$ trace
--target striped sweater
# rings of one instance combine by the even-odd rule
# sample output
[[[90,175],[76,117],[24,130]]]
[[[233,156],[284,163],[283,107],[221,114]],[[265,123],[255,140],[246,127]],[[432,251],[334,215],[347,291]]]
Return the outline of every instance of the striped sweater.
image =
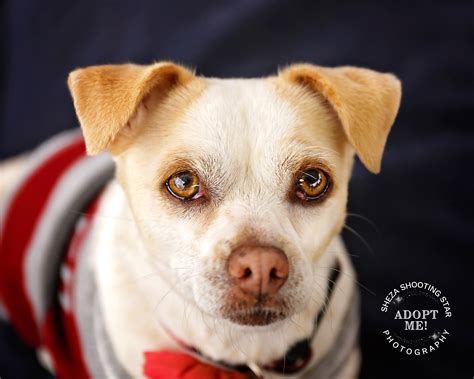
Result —
[[[6,199],[2,199],[1,213],[0,256],[0,301],[8,319],[26,343],[35,348],[43,347],[50,354],[56,375],[63,378],[87,378],[95,369],[90,356],[96,353],[86,345],[94,345],[90,331],[91,312],[95,310],[93,292],[90,281],[77,280],[79,276],[92,276],[86,255],[88,232],[92,223],[100,194],[107,181],[113,176],[113,161],[106,155],[95,157],[86,157],[83,139],[79,131],[75,130],[60,134],[45,143],[31,153],[27,169]]]
[[[43,348],[51,358],[55,374],[60,378],[74,379],[93,378],[130,378],[115,356],[104,323],[97,295],[95,277],[91,263],[90,233],[102,191],[115,172],[112,159],[106,154],[95,157],[86,157],[83,139],[79,131],[69,131],[56,136],[42,145],[32,153],[26,171],[8,196],[2,201],[0,223],[0,305],[4,310],[8,319],[26,343],[35,348]],[[254,377],[252,373],[223,366],[217,362],[210,362],[195,349],[183,345],[182,352],[170,351],[144,352],[145,363],[143,369],[144,376],[150,379],[201,379],[205,378],[240,379]],[[334,346],[319,364],[304,373],[303,378],[334,379],[357,342],[359,315],[358,296],[355,292]]]

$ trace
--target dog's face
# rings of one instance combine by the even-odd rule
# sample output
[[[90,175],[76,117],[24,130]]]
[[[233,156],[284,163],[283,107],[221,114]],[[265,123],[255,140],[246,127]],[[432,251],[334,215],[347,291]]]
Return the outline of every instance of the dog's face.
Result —
[[[69,81],[89,152],[95,153],[107,148],[116,157],[118,178],[126,193],[138,227],[152,263],[163,268],[180,293],[210,315],[245,325],[266,325],[298,313],[315,297],[323,304],[324,290],[315,296],[314,289],[318,278],[314,270],[331,241],[340,231],[344,222],[348,186],[354,150],[371,171],[378,171],[385,140],[398,108],[400,94],[399,83],[393,76],[355,68],[327,69],[304,65],[289,67],[278,76],[262,79],[222,80],[197,77],[180,66],[164,63],[151,66],[104,66],[75,71]]]

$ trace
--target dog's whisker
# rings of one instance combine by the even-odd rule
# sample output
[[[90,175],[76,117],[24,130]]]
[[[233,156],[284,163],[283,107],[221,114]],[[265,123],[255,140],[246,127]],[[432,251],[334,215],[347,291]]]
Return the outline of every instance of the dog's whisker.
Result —
[[[217,326],[216,325],[216,320],[217,319],[213,318],[213,322],[214,326],[213,329],[216,333],[216,335],[222,344],[224,344],[226,343],[225,340],[222,335],[222,332],[219,332],[219,330]]]
[[[368,218],[360,214],[348,212],[345,214],[349,217],[355,217],[365,221],[379,234],[380,234],[380,232],[378,228],[374,222]]]
[[[287,350],[285,350],[285,352],[283,356],[283,371],[282,369],[283,374],[285,374],[286,368],[286,360]],[[281,328],[280,331],[280,337],[282,346],[286,345],[285,343],[285,339],[283,333],[283,328]]]
[[[229,334],[230,339],[232,344],[236,350],[240,352],[242,355],[248,359],[249,357],[249,356],[242,348],[238,342],[240,341],[238,340],[237,339],[237,343],[234,343],[235,340],[232,335],[232,328],[228,328]]]
[[[339,287],[335,281],[331,279],[327,279],[334,285],[335,290],[339,291],[346,299],[347,302],[349,300],[349,296],[347,294],[344,290],[343,291],[340,285]]]
[[[336,269],[333,270],[338,271],[341,273],[339,274],[345,275],[355,281],[355,283],[372,295],[376,297],[376,293],[366,286],[359,281],[357,280],[355,276],[340,270]],[[315,275],[318,275],[325,278],[325,276],[315,273]]]
[[[345,253],[349,256],[355,258],[360,258],[360,255],[358,254]]]
[[[185,297],[184,296],[182,297],[183,301],[183,323],[185,326],[185,330],[188,330],[189,328],[189,319],[187,314],[188,306],[188,302],[187,302]]]
[[[361,242],[365,245],[371,254],[375,255],[375,252],[365,238],[360,235],[356,230],[346,224],[344,224],[343,228],[347,229],[349,231],[359,238]]]
[[[323,297],[324,301],[322,305],[319,300],[315,303],[320,307],[322,306],[323,311],[326,312],[329,306],[329,295],[326,291],[326,290],[322,288],[321,284],[316,280],[319,278],[314,278],[314,282],[324,294]],[[316,291],[319,296],[321,297],[321,292],[318,291],[318,288],[315,288]]]
[[[212,330],[211,329],[207,321],[207,318],[205,316],[203,311],[199,308],[196,309],[199,309],[201,317],[201,319],[204,324],[208,330]]]
[[[297,327],[300,331],[305,332],[305,329],[293,319],[293,316],[289,316],[291,317],[288,317],[288,321],[290,322]]]
[[[329,315],[328,319],[330,320],[329,323],[331,331],[334,335],[336,332],[334,326],[334,318],[333,309],[331,306],[329,299],[329,295],[326,291],[322,289],[320,284],[317,281],[315,277],[315,282],[321,290],[325,291],[324,300],[324,304],[322,309],[324,313],[328,313]],[[342,292],[342,293],[347,299],[347,296]]]
[[[172,292],[173,288],[169,288],[165,293],[159,300],[155,306],[153,310],[153,314],[156,314],[158,308],[162,301]]]
[[[343,252],[337,251],[328,250],[327,252],[330,254],[342,254],[350,256],[356,258],[360,258],[360,255],[358,254],[352,254],[347,252]]]

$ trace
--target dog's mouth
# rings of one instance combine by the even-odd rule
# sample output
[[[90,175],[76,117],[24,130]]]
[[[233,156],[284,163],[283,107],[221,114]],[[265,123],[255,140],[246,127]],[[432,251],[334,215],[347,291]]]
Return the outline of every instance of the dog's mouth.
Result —
[[[282,298],[268,297],[264,297],[259,299],[255,299],[251,297],[245,297],[237,299],[231,297],[232,302],[227,302],[220,310],[221,315],[225,318],[239,325],[254,326],[265,326],[287,318],[290,310],[287,303]]]
[[[253,326],[263,326],[268,325],[286,318],[286,314],[284,312],[266,308],[261,307],[257,307],[252,309],[241,311],[233,312],[229,312],[226,317],[231,321],[235,323],[240,325]]]
[[[248,326],[265,326],[285,319],[290,316],[292,312],[292,308],[285,298],[279,294],[273,295],[266,295],[254,296],[243,292],[234,286],[226,294],[224,303],[219,310],[220,316],[236,324]]]

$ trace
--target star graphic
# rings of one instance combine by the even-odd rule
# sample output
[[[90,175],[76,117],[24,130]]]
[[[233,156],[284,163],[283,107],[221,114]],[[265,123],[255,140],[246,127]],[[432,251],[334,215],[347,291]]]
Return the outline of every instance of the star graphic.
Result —
[[[399,295],[394,299],[394,302],[399,303],[404,299]]]

